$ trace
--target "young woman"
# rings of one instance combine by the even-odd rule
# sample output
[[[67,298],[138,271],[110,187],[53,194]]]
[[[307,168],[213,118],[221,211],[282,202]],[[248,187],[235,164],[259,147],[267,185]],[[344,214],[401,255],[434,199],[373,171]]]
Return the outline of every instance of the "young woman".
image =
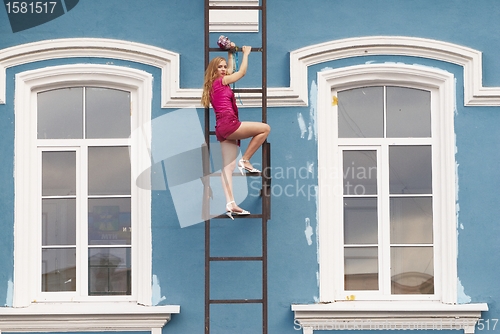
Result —
[[[242,174],[246,171],[252,173],[261,172],[251,166],[250,159],[266,139],[270,131],[269,124],[258,122],[239,122],[238,111],[234,94],[229,85],[241,79],[246,73],[248,66],[248,57],[251,51],[251,46],[242,46],[243,57],[239,71],[233,72],[234,59],[232,51],[228,51],[228,61],[222,57],[215,57],[209,64],[205,72],[202,100],[202,105],[208,108],[211,102],[216,118],[215,130],[217,139],[221,145],[223,165],[222,172],[222,183],[227,202],[226,207],[226,213],[232,220],[234,215],[246,215],[251,214],[236,205],[233,194],[232,185],[232,173],[236,166],[236,160],[241,139],[252,138],[241,160],[238,161],[238,168]]]

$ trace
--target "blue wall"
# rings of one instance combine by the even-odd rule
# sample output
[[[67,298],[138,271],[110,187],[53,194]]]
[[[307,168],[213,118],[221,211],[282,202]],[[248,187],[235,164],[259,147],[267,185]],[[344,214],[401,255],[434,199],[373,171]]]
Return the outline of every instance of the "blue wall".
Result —
[[[500,49],[500,3],[496,0],[403,1],[399,0],[268,0],[268,85],[272,87],[289,87],[289,52],[310,45],[344,38],[383,35],[397,35],[434,39],[466,46],[483,52],[483,86],[500,86],[500,62],[498,56]],[[272,128],[269,141],[272,145],[272,218],[269,222],[269,333],[295,333],[290,303],[313,303],[318,296],[317,278],[316,199],[312,194],[317,183],[317,141],[307,133],[303,137],[297,121],[299,112],[308,124],[311,120],[311,107],[282,107],[268,109],[268,121]],[[409,57],[376,57],[372,56],[347,59],[311,66],[308,71],[310,88],[320,69],[328,66],[332,68],[372,62],[400,62],[437,67],[453,73],[457,79],[457,111],[455,116],[458,174],[459,232],[458,257],[458,277],[464,289],[461,298],[470,297],[472,302],[487,302],[491,310],[483,314],[484,319],[499,318],[498,256],[500,247],[498,148],[500,144],[500,107],[463,107],[463,75],[461,67],[441,62]],[[0,9],[0,49],[25,43],[55,38],[92,37],[119,39],[148,44],[181,53],[181,88],[200,88],[203,80],[203,2],[199,0],[81,0],[75,8],[55,20],[22,32],[12,33],[5,10]],[[204,228],[202,224],[180,229],[169,191],[154,191],[152,195],[153,269],[165,298],[160,304],[181,304],[181,314],[173,316],[165,331],[173,334],[202,333],[204,324]],[[106,63],[106,59],[73,59],[42,62],[15,67],[7,70],[7,103],[0,106],[0,152],[2,159],[0,166],[0,225],[3,232],[0,236],[0,304],[8,300],[8,281],[13,279],[13,167],[14,117],[13,102],[15,73],[55,64],[83,62]],[[257,255],[260,251],[260,221],[225,221],[213,222],[212,252],[216,255]],[[220,266],[212,278],[214,295],[218,297],[256,298],[260,290],[249,273],[260,273],[254,268],[227,269]],[[216,305],[213,309],[214,324],[230,322],[234,333],[257,333],[259,324],[260,306],[224,308]],[[154,75],[153,119],[171,111],[160,107],[159,90],[160,74],[157,68],[127,62],[114,63],[146,70]],[[260,41],[254,34],[233,34],[238,44],[259,45]],[[260,116],[260,109],[241,108],[241,118],[258,120]],[[258,197],[251,196],[241,205],[251,211],[259,211]],[[258,82],[259,76],[251,72],[242,84],[251,86]],[[309,245],[304,232],[309,223],[314,233]],[[259,55],[251,55],[251,70],[258,68]],[[233,320],[241,313],[248,314],[248,320]],[[211,34],[214,41],[219,34]],[[283,192],[288,185],[288,195]]]

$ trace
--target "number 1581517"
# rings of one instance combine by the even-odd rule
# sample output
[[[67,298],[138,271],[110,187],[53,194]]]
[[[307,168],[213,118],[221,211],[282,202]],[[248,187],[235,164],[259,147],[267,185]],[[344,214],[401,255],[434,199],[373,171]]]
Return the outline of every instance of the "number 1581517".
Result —
[[[49,14],[53,13],[56,6],[58,2],[44,2],[40,1],[36,2],[22,2],[14,1],[12,2],[6,2],[5,5],[8,13],[19,14]]]

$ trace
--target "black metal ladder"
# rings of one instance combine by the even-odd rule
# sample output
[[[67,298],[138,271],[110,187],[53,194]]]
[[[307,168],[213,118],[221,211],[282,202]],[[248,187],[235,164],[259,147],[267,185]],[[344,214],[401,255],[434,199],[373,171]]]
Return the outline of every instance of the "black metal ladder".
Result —
[[[211,219],[228,219],[228,216],[210,216],[210,182],[204,182],[203,207],[205,217],[211,217],[205,221],[205,334],[210,334],[210,312],[211,305],[218,304],[262,304],[262,334],[268,334],[268,324],[267,257],[267,223],[270,218],[271,212],[270,197],[271,193],[270,188],[271,179],[270,174],[270,145],[266,140],[261,147],[262,159],[262,173],[255,173],[245,175],[253,177],[257,176],[262,178],[261,198],[262,202],[262,213],[239,217],[235,219],[261,219],[262,227],[262,252],[260,256],[227,256],[219,257],[211,256]],[[220,261],[241,261],[262,262],[262,297],[257,299],[212,299],[210,293],[211,284],[210,280],[211,264]],[[205,26],[205,68],[209,65],[211,52],[221,52],[220,48],[210,47],[210,35],[209,24],[210,10],[258,10],[260,14],[260,28],[262,47],[252,47],[252,51],[262,52],[262,83],[261,88],[245,89],[246,88],[234,89],[234,93],[256,93],[261,94],[262,106],[262,122],[267,123],[267,52],[266,15],[266,0],[260,0],[259,6],[220,6],[210,5],[210,0],[205,0]],[[220,174],[210,173],[210,136],[215,136],[215,131],[210,129],[210,118],[211,112],[210,108],[205,108],[205,141],[208,149],[203,151],[203,170],[205,176],[220,176]]]

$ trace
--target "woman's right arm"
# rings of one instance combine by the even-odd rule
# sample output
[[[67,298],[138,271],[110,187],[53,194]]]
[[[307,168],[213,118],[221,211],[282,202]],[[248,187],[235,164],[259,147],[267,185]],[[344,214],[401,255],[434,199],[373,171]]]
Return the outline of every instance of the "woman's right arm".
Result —
[[[243,54],[243,58],[239,69],[237,72],[224,76],[222,82],[224,85],[228,85],[237,81],[243,77],[246,73],[248,66],[248,57],[251,51],[251,47],[249,46],[243,46],[242,49]]]
[[[232,51],[228,51],[228,55],[227,68],[226,73],[227,75],[231,75],[233,73],[235,65],[234,59],[234,55]],[[235,43],[231,43],[232,45]]]

